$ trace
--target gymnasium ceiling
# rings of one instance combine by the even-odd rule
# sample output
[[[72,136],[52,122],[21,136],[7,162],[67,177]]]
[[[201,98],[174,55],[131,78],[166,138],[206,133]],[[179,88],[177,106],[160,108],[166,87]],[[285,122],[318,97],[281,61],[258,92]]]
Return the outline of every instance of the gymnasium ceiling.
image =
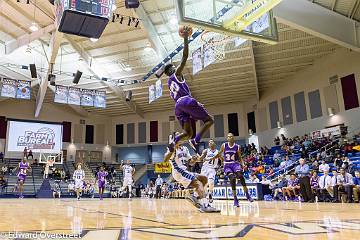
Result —
[[[312,65],[315,60],[333,52],[340,46],[283,24],[278,23],[279,35],[279,43],[275,45],[270,45],[254,42],[248,42],[240,47],[227,46],[226,60],[212,65],[193,77],[190,60],[185,71],[186,78],[190,85],[193,95],[202,103],[209,105],[232,102],[242,102],[257,98],[266,90],[275,86],[299,71]],[[182,42],[177,33],[178,26],[168,22],[175,13],[173,0],[142,0],[143,13],[136,12],[125,8],[123,0],[117,0],[115,12],[124,15],[150,19],[147,23],[154,26],[156,34],[162,46],[154,46],[153,40],[143,23],[137,28],[117,23],[109,23],[100,39],[96,42],[92,42],[88,39],[65,34],[61,39],[54,69],[66,73],[56,77],[57,84],[72,86],[72,74],[79,69],[87,76],[96,75],[102,77],[130,80],[139,80],[154,66],[162,60],[155,50],[162,48],[168,53],[174,50]],[[52,32],[42,34],[39,38],[23,46],[8,54],[4,52],[5,45],[30,34],[29,27],[34,20],[43,29],[52,29],[54,19],[53,6],[46,0],[30,0],[31,4],[19,3],[14,0],[0,0],[0,63],[10,63],[26,65],[35,61],[37,66],[47,69],[48,65],[44,52],[48,51]],[[163,90],[164,96],[152,103],[148,104],[148,86],[157,80],[153,77],[145,82],[114,87],[100,80],[82,78],[78,86],[83,88],[107,90],[107,109],[86,108],[85,109],[74,108],[79,114],[100,114],[111,116],[130,114],[136,111],[141,115],[142,113],[172,109],[174,104],[170,97],[163,77]],[[309,0],[309,1],[335,12],[358,21],[360,20],[360,0]],[[21,79],[30,77],[29,71],[16,68],[0,66],[0,73],[4,76]],[[53,103],[54,90],[52,86],[47,91],[44,102]],[[130,104],[125,102],[123,93],[128,90],[133,90],[133,98]],[[33,93],[32,100],[35,101],[38,88],[38,80],[33,80]],[[155,49],[147,52],[143,49],[150,44]],[[124,71],[125,64],[131,65],[132,70],[128,72]],[[31,48],[31,54],[26,54],[27,48]],[[91,60],[91,68],[87,66]]]

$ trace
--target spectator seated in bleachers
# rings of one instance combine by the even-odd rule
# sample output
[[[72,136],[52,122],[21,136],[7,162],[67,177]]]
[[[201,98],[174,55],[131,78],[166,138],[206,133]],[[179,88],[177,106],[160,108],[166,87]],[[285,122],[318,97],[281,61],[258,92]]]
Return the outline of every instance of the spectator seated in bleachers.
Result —
[[[73,181],[70,181],[68,185],[68,191],[69,195],[75,195],[75,185]]]
[[[5,175],[8,173],[8,167],[5,165],[4,164],[1,168],[2,174]]]
[[[52,188],[53,194],[53,198],[57,198],[56,197],[60,198],[61,196],[61,191],[59,182],[55,182],[53,189]]]
[[[300,188],[300,184],[299,180],[296,176],[295,174],[291,174],[290,177],[287,182],[287,186],[283,187],[282,190],[283,195],[286,201],[289,200],[297,200],[299,195]]]

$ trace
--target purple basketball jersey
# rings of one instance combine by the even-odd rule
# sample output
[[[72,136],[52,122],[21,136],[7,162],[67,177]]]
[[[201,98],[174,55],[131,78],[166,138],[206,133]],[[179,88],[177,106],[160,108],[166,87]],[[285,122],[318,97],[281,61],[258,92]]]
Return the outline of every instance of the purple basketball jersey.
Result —
[[[19,171],[17,177],[18,175],[18,180],[23,181],[25,181],[27,174],[27,170],[29,166],[30,165],[26,162],[27,163],[20,162],[19,167]]]
[[[184,78],[183,78],[181,83],[177,78],[176,74],[174,72],[174,74],[170,76],[167,83],[170,91],[170,95],[172,99],[173,99],[176,103],[178,99],[185,96],[191,96],[191,94],[188,86]]]
[[[105,171],[101,172],[100,170],[97,174],[98,181],[101,182],[99,181],[104,182],[105,182],[106,176],[109,174]]]
[[[224,152],[224,162],[225,164],[228,163],[238,162],[239,158],[237,153],[239,149],[239,145],[236,144],[236,143],[231,147],[230,148],[229,143],[225,143]]]

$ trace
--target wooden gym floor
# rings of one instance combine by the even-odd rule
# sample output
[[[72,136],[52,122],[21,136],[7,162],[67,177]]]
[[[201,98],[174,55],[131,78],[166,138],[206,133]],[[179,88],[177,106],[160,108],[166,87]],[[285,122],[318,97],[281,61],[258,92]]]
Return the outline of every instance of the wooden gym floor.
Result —
[[[35,233],[42,234],[37,236],[42,239],[55,239],[45,233],[58,234],[77,234],[82,239],[92,240],[133,239],[164,239],[168,240],[177,239],[263,239],[269,239],[273,240],[282,239],[333,239],[360,239],[360,204],[344,204],[320,203],[316,204],[288,202],[241,202],[240,208],[234,209],[231,201],[215,201],[214,206],[222,210],[221,214],[205,214],[200,212],[184,199],[162,199],[158,200],[150,199],[134,199],[130,202],[126,199],[106,199],[102,201],[95,199],[83,199],[79,201],[72,199],[0,199],[0,239],[7,239],[16,237],[29,239],[34,238]],[[71,237],[65,235],[61,237]]]

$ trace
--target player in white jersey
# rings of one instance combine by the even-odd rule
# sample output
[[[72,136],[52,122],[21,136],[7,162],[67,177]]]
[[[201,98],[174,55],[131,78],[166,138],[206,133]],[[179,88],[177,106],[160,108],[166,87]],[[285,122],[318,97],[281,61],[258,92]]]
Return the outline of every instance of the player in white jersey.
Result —
[[[123,174],[123,189],[124,191],[127,186],[128,188],[129,194],[129,198],[131,198],[132,189],[133,179],[133,174],[135,173],[135,169],[134,168],[130,166],[130,162],[131,161],[127,160],[125,165],[122,166]]]
[[[189,160],[193,160],[196,161],[196,156],[192,157],[191,156],[188,149],[184,146],[177,144],[171,153],[169,147],[165,155],[165,162],[170,160],[172,167],[172,175],[175,180],[180,183],[186,188],[194,188],[197,195],[198,196],[192,195],[188,198],[196,207],[200,209],[201,212],[220,212],[220,211],[210,206],[206,197],[205,190],[204,188],[207,183],[207,177],[188,171],[186,165]]]
[[[216,170],[219,165],[219,158],[212,159],[217,155],[218,155],[218,150],[216,149],[216,145],[213,139],[210,139],[208,145],[209,145],[208,149],[204,149],[200,158],[200,160],[203,160],[203,163],[201,171],[201,175],[202,175],[206,176],[208,180],[208,184],[205,188],[207,191],[207,195],[210,203],[213,202],[212,195],[214,187],[214,182],[216,174]]]
[[[75,190],[77,195],[77,199],[80,200],[80,196],[83,188],[83,181],[85,177],[85,173],[84,172],[81,168],[81,164],[78,164],[77,169],[78,170],[75,170],[73,174],[73,178],[75,182]]]

